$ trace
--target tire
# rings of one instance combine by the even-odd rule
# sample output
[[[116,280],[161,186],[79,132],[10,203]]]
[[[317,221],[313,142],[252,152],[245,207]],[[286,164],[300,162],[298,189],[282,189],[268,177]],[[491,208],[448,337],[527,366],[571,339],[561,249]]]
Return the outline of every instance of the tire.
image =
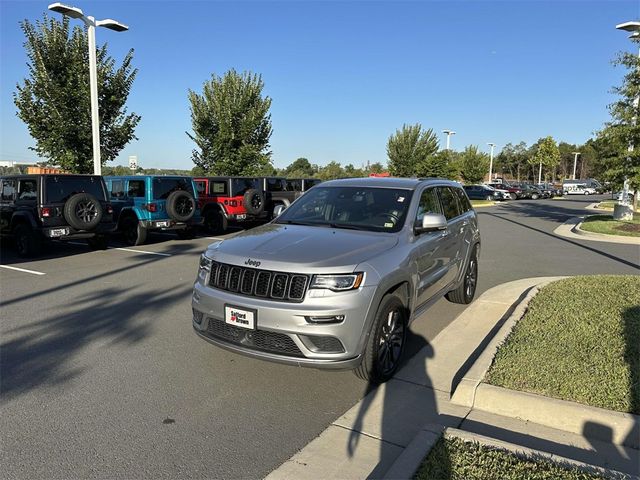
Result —
[[[204,221],[205,229],[210,233],[216,235],[225,233],[228,227],[228,223],[227,218],[223,215],[221,211],[214,208],[207,210],[204,216]]]
[[[123,220],[122,225],[122,231],[125,241],[129,245],[134,246],[144,244],[146,240],[147,236],[147,229],[143,227],[137,219],[132,216],[129,216]]]
[[[33,257],[41,253],[42,249],[42,239],[38,232],[34,231],[29,225],[20,222],[14,229],[15,244],[18,255],[24,258]]]
[[[107,235],[97,235],[86,240],[91,250],[106,250],[108,247],[109,239]]]
[[[517,195],[514,193],[510,193],[509,195],[511,199],[511,200],[515,200],[517,199]]]
[[[378,308],[374,322],[365,347],[361,364],[354,371],[356,376],[373,384],[382,383],[390,379],[399,367],[406,341],[407,321],[407,315],[406,308],[402,301],[395,295],[386,295],[382,300]],[[390,322],[393,322],[391,333],[386,330]],[[390,356],[384,355],[384,351],[389,352]]]
[[[533,200],[535,200],[539,199],[539,195],[537,193],[533,193],[531,196],[532,201]]]
[[[70,197],[65,204],[63,210],[63,215],[68,224],[74,228],[80,230],[91,230],[96,228],[102,219],[103,213],[102,205],[93,195],[86,193],[79,193]]]
[[[181,222],[185,222],[189,220],[194,216],[196,209],[196,202],[193,196],[189,192],[182,190],[176,190],[167,196],[166,206],[167,212],[172,219]]]
[[[470,304],[474,297],[477,285],[478,271],[478,246],[476,245],[473,249],[466,267],[462,283],[454,290],[451,291],[446,294],[446,299],[453,303],[464,304]]]
[[[184,240],[190,240],[195,238],[195,229],[191,227],[187,227],[187,228],[180,230],[176,230],[176,233],[179,239]]]
[[[488,194],[485,198],[486,201],[491,201],[493,200],[493,196],[489,195]]]
[[[586,196],[590,195],[590,192],[586,191],[584,193],[585,197]]]
[[[264,210],[265,206],[265,202],[264,195],[259,191],[255,189],[250,189],[245,192],[243,199],[243,205],[246,210],[248,214],[256,216],[261,214]]]

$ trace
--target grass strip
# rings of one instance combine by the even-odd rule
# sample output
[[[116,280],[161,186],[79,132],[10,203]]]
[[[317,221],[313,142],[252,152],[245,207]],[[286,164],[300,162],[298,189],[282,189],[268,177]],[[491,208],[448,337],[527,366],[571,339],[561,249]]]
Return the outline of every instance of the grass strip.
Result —
[[[616,411],[640,414],[640,276],[627,275],[623,276],[601,275],[575,277],[554,282],[542,288],[529,304],[527,312],[516,325],[504,344],[500,346],[486,377],[488,383],[510,389],[534,393]]]
[[[597,474],[581,470],[577,468],[554,463],[547,460],[530,457],[522,457],[508,451],[481,445],[476,442],[469,442],[456,438],[441,438],[424,460],[414,478],[418,480],[446,479],[455,480],[481,480],[490,479],[519,480],[523,479],[532,480],[590,480],[606,478]]]
[[[622,221],[614,220],[611,215],[593,215],[585,218],[580,228],[586,231],[603,234],[625,236],[640,237],[640,216],[634,214],[634,219],[631,221]]]
[[[497,202],[492,201],[482,200],[470,200],[472,206],[475,207],[493,206]]]

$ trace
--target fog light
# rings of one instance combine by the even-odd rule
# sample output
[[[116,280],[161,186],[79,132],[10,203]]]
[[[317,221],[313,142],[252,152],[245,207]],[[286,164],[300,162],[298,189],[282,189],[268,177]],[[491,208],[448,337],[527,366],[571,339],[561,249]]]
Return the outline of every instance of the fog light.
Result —
[[[198,324],[201,324],[203,319],[204,315],[203,313],[193,309],[193,317],[194,321]]]
[[[309,323],[321,324],[340,323],[344,321],[345,317],[344,315],[335,315],[333,316],[305,316],[306,321]]]

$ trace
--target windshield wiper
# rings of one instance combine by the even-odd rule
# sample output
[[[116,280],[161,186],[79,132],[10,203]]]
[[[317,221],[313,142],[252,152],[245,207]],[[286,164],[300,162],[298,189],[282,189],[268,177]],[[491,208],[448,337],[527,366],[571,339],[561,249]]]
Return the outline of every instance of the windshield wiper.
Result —
[[[290,220],[286,220],[286,221],[277,222],[277,223],[290,225],[311,226],[327,226],[327,224],[316,222],[306,222]]]
[[[327,224],[332,228],[346,229],[357,230],[363,230],[367,231],[370,230],[370,227],[359,225],[351,224],[347,224],[329,223],[331,224]]]

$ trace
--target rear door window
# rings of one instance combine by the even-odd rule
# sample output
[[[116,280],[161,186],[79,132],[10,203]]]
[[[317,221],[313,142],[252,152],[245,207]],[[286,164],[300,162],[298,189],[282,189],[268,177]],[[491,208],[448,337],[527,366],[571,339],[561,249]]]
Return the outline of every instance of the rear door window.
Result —
[[[145,197],[145,180],[129,180],[128,184],[127,197]]]
[[[450,220],[460,215],[459,206],[456,197],[451,188],[447,187],[438,187],[439,193],[444,215],[447,220]]]
[[[287,180],[286,181],[286,190],[289,191],[302,191],[302,180],[296,179],[289,179]]]
[[[211,182],[210,183],[211,187],[210,185],[211,194],[214,195],[226,195],[227,193],[227,182],[225,181],[213,181]]]
[[[458,199],[461,212],[462,213],[466,212],[472,209],[472,207],[467,196],[463,191],[462,189],[458,188],[452,188],[455,193]]]
[[[37,181],[34,179],[23,179],[19,181],[18,196],[18,200],[37,200]]]
[[[206,194],[206,182],[204,181],[195,181],[195,183],[198,195],[201,195]]]
[[[275,192],[284,191],[285,187],[284,182],[280,179],[274,178],[271,178],[267,179],[267,190],[271,192]]]
[[[106,196],[104,191],[101,177],[83,177],[59,175],[55,176],[46,177],[45,184],[45,193],[47,202],[56,203],[61,203],[65,202],[72,196],[78,193],[88,193],[100,200],[106,200]]]

